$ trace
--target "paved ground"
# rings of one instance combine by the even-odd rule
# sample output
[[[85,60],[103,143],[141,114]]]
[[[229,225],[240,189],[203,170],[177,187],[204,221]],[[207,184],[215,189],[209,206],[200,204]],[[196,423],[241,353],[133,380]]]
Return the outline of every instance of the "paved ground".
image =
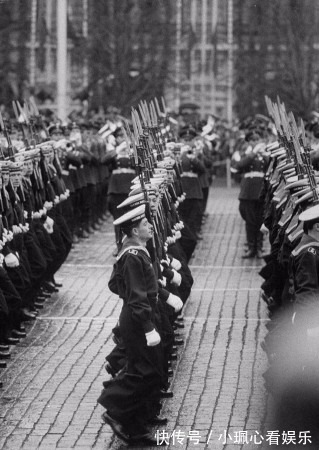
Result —
[[[166,402],[164,409],[170,421],[162,432],[162,436],[171,435],[169,449],[202,449],[261,448],[262,436],[266,442],[268,400],[263,385],[262,374],[268,363],[259,345],[265,334],[266,311],[259,295],[260,280],[258,272],[261,263],[256,260],[242,260],[244,240],[244,228],[238,213],[237,189],[213,188],[210,194],[208,220],[203,230],[205,237],[198,246],[191,264],[195,280],[194,289],[184,312],[185,324],[185,345],[180,350],[173,382],[174,398]],[[117,449],[126,448],[113,435],[109,427],[101,423],[102,408],[96,402],[102,383],[107,377],[103,367],[104,357],[112,347],[111,330],[116,322],[121,306],[116,297],[108,291],[107,284],[112,267],[113,233],[111,223],[105,223],[102,230],[76,246],[57,276],[64,283],[60,291],[48,300],[38,319],[29,329],[28,336],[12,350],[12,357],[7,369],[0,373],[4,386],[0,393],[0,449]],[[249,444],[242,445],[246,436]]]

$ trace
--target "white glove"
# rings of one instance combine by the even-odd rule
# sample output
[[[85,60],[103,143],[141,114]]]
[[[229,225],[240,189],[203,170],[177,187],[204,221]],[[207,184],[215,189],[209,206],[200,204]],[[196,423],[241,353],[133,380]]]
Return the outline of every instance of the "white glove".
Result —
[[[261,228],[260,229],[261,232],[265,235],[267,235],[269,232],[268,228],[264,225],[266,224],[262,224]]]
[[[21,230],[19,226],[15,225],[13,225],[12,228],[13,234],[16,234],[14,235],[21,233],[22,230]]]
[[[53,229],[54,220],[50,217],[48,216],[46,219],[46,223],[50,226],[52,226]]]
[[[36,211],[32,213],[32,218],[35,219],[40,219],[41,217],[41,216],[40,212]]]
[[[167,283],[166,280],[165,276],[164,278],[163,276],[162,278],[157,281],[161,284],[162,287],[165,287]]]
[[[155,327],[151,332],[145,333],[147,344],[147,346],[154,346],[158,345],[161,341],[160,335],[159,334],[156,330]]]
[[[176,231],[177,230],[178,231],[184,228],[184,223],[181,221],[180,221],[176,223],[174,227]]]
[[[174,276],[173,277],[171,281],[171,283],[177,286],[180,286],[182,279],[181,275],[175,270],[173,269]]]
[[[172,258],[172,260],[170,264],[171,264],[171,267],[177,271],[181,269],[182,266],[180,261],[178,259]]]
[[[182,236],[180,231],[176,231],[175,236],[176,240],[180,239]]]
[[[19,266],[19,261],[17,257],[12,253],[10,253],[4,257],[5,262],[7,267],[12,268]]]
[[[45,201],[44,206],[45,209],[48,210],[52,209],[53,205],[54,204],[50,201],[49,203],[49,201]]]
[[[44,225],[43,225],[46,230],[49,234],[52,234],[53,232],[53,227],[54,221],[49,217],[47,217],[46,221],[44,223]]]
[[[6,236],[7,241],[10,242],[13,238],[13,232],[11,231],[10,230]]]
[[[169,305],[173,307],[176,313],[180,311],[182,309],[183,305],[183,303],[181,299],[177,296],[171,293],[170,293],[168,298],[166,302]]]

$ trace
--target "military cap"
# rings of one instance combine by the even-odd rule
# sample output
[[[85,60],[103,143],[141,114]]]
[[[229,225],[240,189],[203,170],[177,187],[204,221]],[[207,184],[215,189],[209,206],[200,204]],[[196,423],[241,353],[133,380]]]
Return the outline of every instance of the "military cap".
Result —
[[[179,137],[185,140],[190,140],[197,136],[197,133],[195,129],[191,127],[187,126],[186,126],[182,128],[179,133]]]
[[[1,160],[0,163],[0,168],[2,172],[9,172],[9,169],[11,161],[9,160]]]
[[[131,195],[120,204],[116,207],[119,209],[121,208],[128,207],[133,208],[145,203],[145,198],[143,192],[140,192],[140,193],[133,195]]]
[[[246,133],[245,137],[245,141],[248,142],[252,140],[254,140],[262,138],[263,134],[262,134],[261,130],[254,128],[252,129]]]
[[[45,142],[41,144],[39,144],[39,147],[42,155],[48,155],[52,154],[54,150],[53,151],[53,146],[49,142]]]
[[[113,224],[116,226],[120,225],[121,226],[129,226],[137,222],[145,217],[145,204],[143,204],[127,212],[123,215],[114,221]]]
[[[129,194],[129,196],[133,196],[144,192],[140,184],[136,183],[134,187],[132,189]],[[145,183],[144,187],[148,193],[152,193],[154,191],[155,194],[156,192],[156,187],[150,183]]]
[[[64,131],[63,128],[60,123],[53,123],[49,125],[48,130],[48,132],[51,136],[54,133],[62,133],[62,135]]]
[[[9,165],[9,172],[12,173],[16,173],[22,171],[23,163],[19,161],[13,162],[12,160]]]
[[[312,206],[311,206],[304,211],[299,215],[299,220],[304,222],[311,221],[317,219],[319,220],[319,204],[312,204]]]

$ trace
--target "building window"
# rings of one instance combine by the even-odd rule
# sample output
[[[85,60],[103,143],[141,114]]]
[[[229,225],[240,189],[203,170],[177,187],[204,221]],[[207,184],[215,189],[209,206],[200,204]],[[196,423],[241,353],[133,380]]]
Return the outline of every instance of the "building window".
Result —
[[[182,4],[182,33],[184,34],[188,32],[191,15],[190,2],[188,1],[183,1]]]
[[[190,86],[187,84],[183,84],[181,87],[182,92],[189,92],[190,90]]]
[[[216,109],[216,115],[220,117],[224,117],[224,107],[222,106],[217,106]]]
[[[212,69],[212,58],[213,54],[212,50],[206,50],[205,70],[205,74],[208,75],[211,73]]]
[[[196,49],[194,53],[195,71],[196,74],[200,74],[202,69],[201,66],[201,51],[197,49]]]
[[[198,22],[202,23],[202,1],[197,1],[196,4],[196,22]]]
[[[197,39],[201,40],[202,28],[202,22],[196,22],[196,36],[198,37]]]

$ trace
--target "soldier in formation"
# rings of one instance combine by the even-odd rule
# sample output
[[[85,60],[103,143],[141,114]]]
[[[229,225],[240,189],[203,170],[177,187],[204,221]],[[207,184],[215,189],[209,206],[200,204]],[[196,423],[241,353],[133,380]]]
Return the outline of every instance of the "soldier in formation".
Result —
[[[10,356],[10,348],[26,336],[25,322],[35,321],[47,299],[61,287],[54,276],[68,256],[72,246],[96,230],[106,218],[107,206],[107,192],[109,173],[106,161],[106,142],[98,133],[99,126],[94,123],[62,125],[58,123],[45,127],[35,105],[27,105],[23,108],[15,102],[15,112],[20,111],[19,121],[5,121],[0,116],[0,274],[0,367],[5,368]]]
[[[79,245],[101,226],[111,212],[114,218],[117,259],[109,288],[123,299],[123,308],[118,325],[114,330],[115,349],[106,358],[106,369],[114,378],[105,382],[105,390],[100,401],[107,410],[104,418],[123,439],[141,446],[155,442],[148,432],[149,425],[166,423],[166,419],[160,416],[161,399],[174,395],[169,389],[169,379],[172,375],[172,361],[177,358],[177,349],[184,341],[177,331],[184,327],[180,312],[189,297],[193,280],[188,264],[196,244],[205,212],[208,190],[208,174],[211,167],[211,155],[210,128],[203,137],[198,130],[191,138],[171,133],[166,116],[158,114],[158,122],[155,126],[138,124],[139,130],[127,130],[128,140],[121,121],[108,119],[104,125],[97,121],[62,124],[57,122],[45,127],[35,105],[30,103],[23,108],[15,102],[15,109],[19,111],[19,120],[4,121],[0,116],[0,281],[0,367],[5,368],[10,356],[10,348],[26,336],[27,330],[26,323],[37,319],[47,300],[61,288],[54,277],[74,245]],[[189,220],[188,208],[181,207],[187,191],[189,196],[193,194],[189,180],[196,189],[196,210],[199,215]],[[128,382],[126,391],[117,395],[117,387],[122,385],[120,379]],[[138,401],[132,406],[132,393]],[[182,176],[183,170],[194,176]],[[136,151],[132,157],[132,145]]]
[[[173,397],[173,392],[169,389],[172,373],[172,361],[177,358],[177,346],[184,343],[176,331],[184,327],[181,312],[190,294],[193,280],[188,264],[197,241],[200,237],[202,218],[205,211],[207,197],[202,194],[208,183],[200,183],[200,177],[208,171],[210,162],[209,151],[205,152],[205,139],[191,129],[183,130],[177,143],[158,132],[161,127],[160,115],[155,114],[155,107],[144,105],[140,109],[141,115],[134,113],[132,117],[134,134],[126,127],[126,150],[131,156],[131,165],[135,171],[135,177],[131,180],[126,198],[118,205],[114,226],[118,228],[118,252],[109,284],[110,290],[119,296],[123,303],[118,324],[113,330],[113,339],[116,345],[106,357],[106,371],[113,377],[103,382],[103,390],[97,401],[107,410],[102,414],[103,419],[120,439],[129,444],[139,447],[150,446],[159,444],[149,430],[154,425],[165,425],[168,419],[160,415],[162,398]]]
[[[259,273],[264,279],[262,286],[262,297],[266,303],[271,321],[267,322],[268,333],[261,345],[268,357],[269,367],[264,376],[267,389],[273,394],[278,406],[278,426],[284,429],[311,429],[314,442],[318,442],[319,433],[317,421],[319,393],[318,376],[319,370],[318,355],[319,305],[318,301],[319,287],[319,252],[319,198],[318,177],[315,167],[317,152],[311,145],[309,126],[305,127],[302,119],[298,127],[292,113],[288,114],[282,103],[273,103],[267,98],[268,111],[276,128],[273,141],[264,147],[269,156],[262,194],[263,206],[263,225],[269,232],[270,252],[264,257],[266,264]],[[312,127],[315,134],[317,127]]]

